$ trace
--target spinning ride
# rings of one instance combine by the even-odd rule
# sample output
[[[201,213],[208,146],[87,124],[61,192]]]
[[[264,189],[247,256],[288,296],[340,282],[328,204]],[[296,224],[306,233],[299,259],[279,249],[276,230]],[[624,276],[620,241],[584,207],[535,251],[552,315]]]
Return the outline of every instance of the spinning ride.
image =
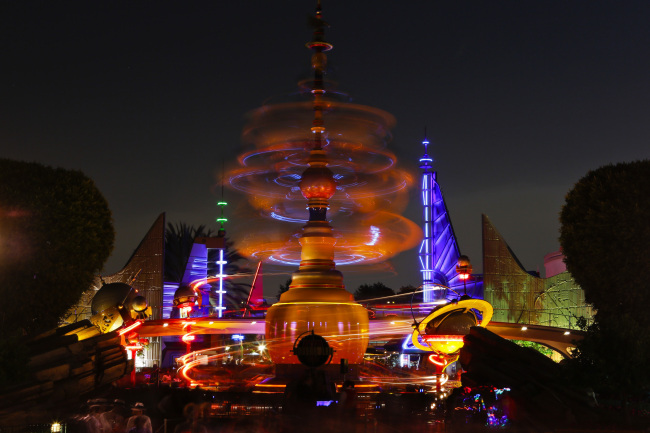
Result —
[[[339,363],[343,358],[353,365],[361,361],[368,343],[368,315],[366,309],[354,301],[352,295],[345,290],[342,274],[335,269],[334,254],[335,239],[327,217],[329,201],[336,192],[337,184],[329,164],[325,123],[323,117],[327,102],[324,97],[326,93],[323,77],[326,60],[325,52],[333,47],[322,39],[324,26],[319,4],[316,14],[314,38],[307,46],[314,51],[312,58],[314,77],[311,87],[313,118],[310,130],[313,138],[305,144],[311,148],[307,157],[308,168],[301,173],[299,186],[301,193],[308,202],[309,218],[300,239],[301,251],[300,267],[293,275],[289,290],[280,296],[280,301],[269,308],[266,319],[266,339],[271,343],[268,348],[272,361],[277,364],[297,364],[301,361],[291,351],[296,337],[306,332],[313,331],[325,338],[333,350],[332,360]]]

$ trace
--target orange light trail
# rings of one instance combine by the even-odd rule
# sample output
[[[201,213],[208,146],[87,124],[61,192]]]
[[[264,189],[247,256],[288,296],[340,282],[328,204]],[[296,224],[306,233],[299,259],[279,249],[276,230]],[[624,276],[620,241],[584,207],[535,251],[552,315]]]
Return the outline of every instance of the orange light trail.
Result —
[[[125,328],[121,329],[118,333],[119,336],[121,336],[137,328],[142,325],[143,321],[139,320],[136,320],[134,323]]]

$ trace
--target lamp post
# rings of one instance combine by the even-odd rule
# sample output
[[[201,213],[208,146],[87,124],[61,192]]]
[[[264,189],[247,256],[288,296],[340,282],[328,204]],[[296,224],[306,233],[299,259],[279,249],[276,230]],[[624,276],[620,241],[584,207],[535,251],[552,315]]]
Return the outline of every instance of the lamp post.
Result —
[[[239,342],[240,350],[240,364],[244,363],[243,362],[244,354],[243,345],[244,335],[238,334],[234,334],[233,336],[232,334],[232,339]]]
[[[472,266],[469,259],[466,255],[462,255],[458,258],[458,262],[456,267],[456,271],[460,278],[464,283],[464,297],[467,297],[466,284],[467,280],[470,276],[472,271]]]

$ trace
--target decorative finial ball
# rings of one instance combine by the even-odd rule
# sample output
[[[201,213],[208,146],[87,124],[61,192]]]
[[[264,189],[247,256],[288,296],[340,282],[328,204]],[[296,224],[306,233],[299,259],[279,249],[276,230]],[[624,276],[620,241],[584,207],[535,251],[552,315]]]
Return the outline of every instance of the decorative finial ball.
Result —
[[[193,306],[195,302],[198,298],[197,294],[193,291],[191,287],[185,285],[178,288],[174,294],[173,305],[178,307],[185,306]]]
[[[146,310],[148,306],[148,304],[144,296],[136,296],[132,301],[131,305],[132,305],[133,310],[137,312],[142,312]]]
[[[461,255],[458,259],[458,266],[465,267],[470,266],[470,261],[467,255]]]
[[[94,296],[91,303],[91,311],[93,315],[107,310],[112,307],[118,307],[123,304],[129,295],[132,289],[132,287],[124,283],[110,283],[108,284],[104,284],[97,292]]]
[[[327,200],[331,198],[336,191],[336,182],[333,177],[333,173],[327,167],[321,166],[312,166],[307,168],[303,174],[300,183],[301,192],[305,198],[309,200],[314,198]]]

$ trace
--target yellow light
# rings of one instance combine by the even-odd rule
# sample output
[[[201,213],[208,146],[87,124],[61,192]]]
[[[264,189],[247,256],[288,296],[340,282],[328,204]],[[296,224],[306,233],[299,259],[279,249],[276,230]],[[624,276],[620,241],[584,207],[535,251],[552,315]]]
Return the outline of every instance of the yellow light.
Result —
[[[273,306],[288,305],[313,305],[317,304],[328,305],[347,305],[360,306],[360,304],[353,302],[346,303],[344,302],[329,302],[315,301],[313,302],[290,302],[280,303],[280,302],[273,304]]]
[[[467,299],[461,301],[456,304],[451,303],[435,310],[419,323],[417,327],[412,334],[412,344],[419,349],[427,351],[438,351],[443,353],[450,354],[460,349],[463,345],[463,341],[437,341],[430,343],[426,346],[420,343],[419,338],[420,335],[425,335],[427,325],[430,321],[439,316],[450,311],[464,308],[467,313],[472,309],[476,309],[482,313],[482,318],[480,322],[477,326],[485,327],[491,319],[493,314],[493,307],[487,301],[476,299]]]
[[[435,351],[447,354],[451,354],[457,351],[464,346],[464,341],[435,341],[429,343],[430,348]]]

